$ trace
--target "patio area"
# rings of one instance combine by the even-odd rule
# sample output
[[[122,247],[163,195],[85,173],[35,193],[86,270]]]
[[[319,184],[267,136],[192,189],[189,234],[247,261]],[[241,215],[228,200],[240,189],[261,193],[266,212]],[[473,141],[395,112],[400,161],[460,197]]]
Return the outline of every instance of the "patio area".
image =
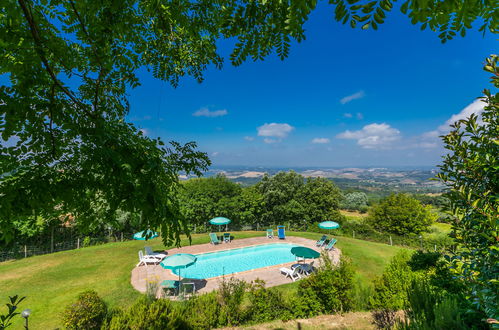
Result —
[[[188,246],[166,250],[166,254],[170,256],[179,253],[197,254],[210,252],[221,251],[238,248],[273,243],[290,243],[299,245],[310,248],[321,253],[322,248],[316,248],[316,241],[298,237],[291,236],[287,236],[285,240],[280,240],[276,238],[270,239],[265,236],[241,239],[235,239],[229,243],[222,243],[217,245],[209,244],[204,244]],[[265,281],[266,286],[270,287],[292,282],[290,278],[285,276],[280,273],[279,268],[284,267],[289,267],[297,262],[292,262],[226,275],[224,279],[234,278],[249,282],[258,279]],[[160,283],[165,280],[177,280],[178,276],[174,274],[169,269],[165,269],[159,265],[154,265],[150,264],[146,266],[135,267],[132,271],[131,278],[131,283],[134,288],[142,293],[146,292],[148,282],[155,282]],[[205,293],[217,289],[223,277],[221,276],[204,280],[192,279],[185,279],[182,281],[194,283],[197,293]],[[334,247],[329,253],[330,257],[335,263],[339,261],[341,251]],[[319,259],[315,259],[315,266],[318,265]]]

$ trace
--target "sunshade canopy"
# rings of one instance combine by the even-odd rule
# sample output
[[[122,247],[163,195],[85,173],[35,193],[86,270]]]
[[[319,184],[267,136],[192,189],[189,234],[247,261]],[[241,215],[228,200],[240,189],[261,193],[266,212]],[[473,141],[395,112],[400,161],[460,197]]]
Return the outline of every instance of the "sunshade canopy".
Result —
[[[212,219],[208,222],[213,225],[225,225],[230,223],[231,221],[230,219],[223,217],[217,217]]]
[[[298,257],[304,258],[307,259],[313,258],[314,259],[319,257],[320,255],[320,253],[312,249],[305,247],[294,247],[291,249],[291,253]]]
[[[340,226],[337,222],[331,221],[325,221],[320,223],[319,222],[319,227],[323,229],[336,229],[340,227]]]
[[[165,258],[160,264],[163,268],[168,269],[173,269],[187,267],[195,263],[197,259],[197,257],[191,254],[180,253],[178,254],[172,255]]]
[[[133,235],[133,239],[138,240],[146,240],[146,236],[148,240],[149,239],[155,238],[159,236],[157,232],[152,231],[150,229],[136,233]]]

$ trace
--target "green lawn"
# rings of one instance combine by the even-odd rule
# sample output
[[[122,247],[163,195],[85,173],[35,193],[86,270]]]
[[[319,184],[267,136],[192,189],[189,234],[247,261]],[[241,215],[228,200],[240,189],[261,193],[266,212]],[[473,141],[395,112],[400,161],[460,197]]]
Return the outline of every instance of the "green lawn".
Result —
[[[451,232],[452,224],[442,223],[435,222],[431,227],[434,231],[442,233],[447,234]]]
[[[33,329],[44,328],[52,329],[60,325],[60,315],[66,305],[73,301],[78,293],[87,289],[94,289],[108,302],[111,307],[130,305],[140,294],[131,287],[130,280],[131,271],[138,261],[137,252],[146,245],[143,241],[130,241],[121,243],[112,243],[18,260],[0,263],[0,304],[7,303],[7,296],[18,294],[27,297],[20,307],[33,309],[30,324]],[[337,245],[345,255],[350,257],[358,272],[359,276],[364,283],[370,282],[374,276],[380,274],[386,264],[401,248],[378,243],[369,242],[345,237],[339,237]],[[312,239],[318,239],[322,234],[294,232],[287,232],[287,235],[299,236]],[[210,242],[207,234],[193,235],[192,244],[200,244]],[[237,232],[235,236],[241,238],[260,236],[263,232]],[[156,238],[146,244],[156,249],[165,249],[160,239]],[[295,284],[281,286],[283,290],[294,290]],[[16,317],[15,329],[21,327],[21,317]],[[184,239],[181,245],[188,245],[188,240]],[[1,307],[2,313],[6,307]]]

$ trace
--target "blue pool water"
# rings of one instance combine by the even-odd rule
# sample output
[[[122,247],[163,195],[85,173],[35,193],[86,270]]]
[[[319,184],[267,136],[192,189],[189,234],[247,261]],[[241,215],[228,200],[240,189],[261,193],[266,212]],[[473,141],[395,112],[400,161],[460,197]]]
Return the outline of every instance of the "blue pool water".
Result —
[[[173,272],[178,275],[180,270],[180,275],[186,278],[203,279],[235,273],[280,264],[294,261],[295,257],[291,252],[291,248],[297,246],[293,244],[273,243],[275,244],[268,244],[251,247],[240,248],[217,252],[208,253],[196,255],[197,259],[196,263],[184,269],[174,270]]]

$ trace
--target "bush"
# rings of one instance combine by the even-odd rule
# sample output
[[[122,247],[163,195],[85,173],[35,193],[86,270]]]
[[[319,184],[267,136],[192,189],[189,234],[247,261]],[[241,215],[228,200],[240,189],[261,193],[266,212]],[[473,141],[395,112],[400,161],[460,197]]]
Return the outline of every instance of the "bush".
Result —
[[[220,306],[219,323],[220,326],[232,326],[237,325],[241,322],[242,316],[242,303],[245,291],[246,283],[243,281],[232,278],[229,280],[223,280],[219,286],[217,299]]]
[[[85,236],[83,240],[82,245],[83,247],[87,247],[91,245],[91,238],[89,236]]]
[[[181,305],[176,306],[169,300],[163,299],[152,301],[146,297],[141,297],[127,310],[115,313],[111,320],[102,328],[112,330],[147,329],[183,329],[187,330],[192,328],[184,319],[184,314]]]
[[[76,302],[67,306],[62,316],[62,322],[64,327],[68,329],[96,329],[100,328],[101,324],[105,317],[107,312],[107,307],[105,303],[94,290],[90,290],[80,293],[78,296]]]
[[[374,293],[370,300],[370,308],[376,310],[390,310],[395,311],[403,309],[407,300],[407,291],[410,285],[414,275],[408,263],[410,256],[407,251],[402,251],[393,257],[390,263],[385,269],[382,275],[374,280]]]
[[[441,292],[438,288],[432,287],[426,279],[413,280],[408,293],[408,308],[406,312],[406,320],[403,322],[399,322],[399,328],[406,329],[455,329],[457,330],[474,328],[467,325],[463,320],[463,315],[465,312],[458,304],[457,296],[448,294]]]
[[[187,301],[185,306],[187,311],[188,311],[185,315],[185,320],[192,328],[197,329],[210,329],[218,327],[219,323],[220,306],[218,303],[217,293],[215,292],[196,296]]]
[[[345,257],[341,257],[339,265],[334,265],[328,255],[324,253],[321,257],[321,265],[317,272],[300,281],[298,290],[298,294],[301,299],[306,304],[305,308],[308,314],[341,312],[351,310],[353,306],[353,286],[354,270],[350,263]]]
[[[245,320],[249,322],[261,323],[278,319],[284,320],[288,320],[293,317],[293,313],[282,297],[281,291],[265,288],[265,281],[257,280],[250,285],[247,293],[249,298],[250,304],[246,312]]]

